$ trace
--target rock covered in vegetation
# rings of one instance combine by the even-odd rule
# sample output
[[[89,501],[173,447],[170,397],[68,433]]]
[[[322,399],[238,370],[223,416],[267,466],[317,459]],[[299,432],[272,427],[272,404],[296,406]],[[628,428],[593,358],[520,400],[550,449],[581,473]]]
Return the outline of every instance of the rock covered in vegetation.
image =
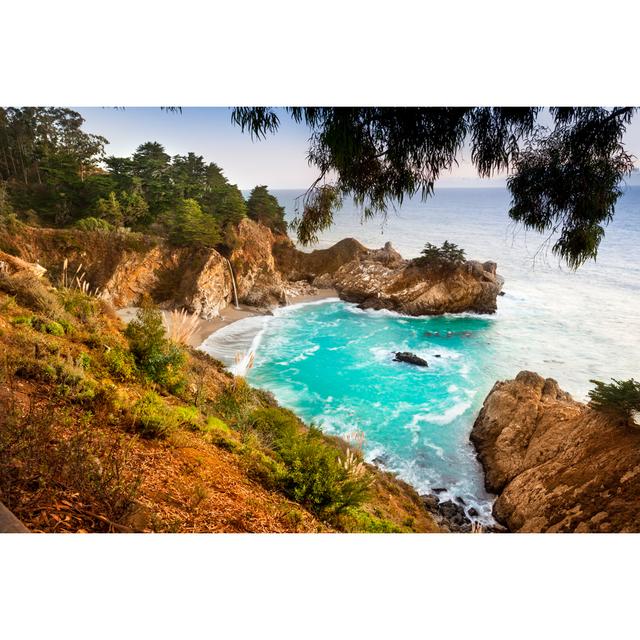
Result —
[[[395,354],[394,361],[403,362],[422,367],[428,367],[428,362],[424,359],[420,357],[415,354],[408,352],[396,352]]]
[[[494,517],[514,532],[611,532],[640,530],[640,431],[609,415],[599,412],[575,400],[559,388],[557,382],[524,370],[513,380],[497,383],[487,397],[471,432],[471,437],[485,472],[486,490],[498,494],[494,507]]]

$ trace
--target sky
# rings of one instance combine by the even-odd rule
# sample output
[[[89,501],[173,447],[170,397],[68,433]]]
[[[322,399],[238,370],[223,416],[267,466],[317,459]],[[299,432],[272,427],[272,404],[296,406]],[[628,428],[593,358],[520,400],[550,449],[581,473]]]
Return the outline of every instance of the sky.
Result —
[[[105,151],[109,155],[130,156],[140,144],[149,141],[161,142],[170,155],[184,155],[191,151],[220,166],[228,179],[242,189],[249,189],[264,184],[272,189],[307,188],[317,176],[317,169],[308,165],[307,158],[309,131],[305,125],[294,123],[286,113],[280,112],[280,128],[276,134],[268,135],[266,139],[254,140],[231,122],[231,109],[222,107],[204,108],[183,108],[181,112],[166,112],[157,107],[130,107],[123,109],[92,107],[73,107],[85,117],[84,131],[104,136],[110,142]],[[468,158],[463,155],[459,160],[459,165],[448,174],[443,174],[436,187],[491,187],[505,184],[504,177],[480,180]],[[640,117],[627,130],[625,142],[629,151],[640,159]],[[640,184],[640,173],[629,179],[629,184]]]

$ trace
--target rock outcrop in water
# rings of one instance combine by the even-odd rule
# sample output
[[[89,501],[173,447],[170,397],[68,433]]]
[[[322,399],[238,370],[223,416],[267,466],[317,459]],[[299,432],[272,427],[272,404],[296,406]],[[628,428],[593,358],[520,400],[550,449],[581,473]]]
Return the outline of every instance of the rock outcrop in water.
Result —
[[[342,299],[359,304],[362,308],[389,309],[411,315],[430,315],[468,311],[483,313],[494,313],[501,282],[494,263],[468,262],[454,269],[444,271],[418,265],[405,259],[388,243],[382,249],[370,250],[354,239],[347,238],[326,249],[304,252],[298,250],[287,236],[274,234],[269,228],[246,218],[238,224],[228,258],[236,280],[239,303],[265,308],[286,304],[289,296],[312,292],[314,287],[335,288]],[[55,278],[66,258],[74,271],[80,264],[88,282],[117,307],[137,306],[143,295],[150,295],[155,302],[164,308],[183,307],[208,318],[215,316],[233,300],[233,286],[230,269],[225,257],[215,250],[171,246],[158,238],[145,238],[137,234],[89,232],[24,227],[19,236],[10,239],[13,251],[21,258],[31,262],[40,262]]]
[[[403,362],[417,366],[424,367],[428,367],[428,362],[415,354],[408,352],[396,352],[395,354],[394,361]]]
[[[369,250],[354,239],[345,239],[328,249],[304,253],[297,250],[291,242],[281,241],[273,248],[278,267],[285,276],[294,279],[305,279],[319,287],[335,287],[342,300],[358,303],[362,309],[387,309],[410,315],[434,315],[463,312],[492,313],[497,309],[496,299],[502,288],[502,279],[496,272],[496,263],[470,261],[451,269],[440,269],[419,265],[412,261],[406,260],[388,242],[382,249]]]
[[[387,309],[414,316],[464,312],[493,313],[497,309],[496,299],[503,283],[496,273],[496,264],[491,262],[483,263],[470,261],[449,270],[440,270],[418,265],[409,261],[388,264],[384,262],[384,254],[375,254],[346,264],[337,271],[334,277],[334,285],[342,299],[358,303],[362,309]]]
[[[575,400],[559,388],[555,380],[543,378],[535,373],[523,371],[513,380],[497,383],[487,397],[471,432],[471,438],[485,471],[486,490],[498,494],[494,507],[494,518],[514,532],[611,532],[640,531],[640,430],[630,427]]]

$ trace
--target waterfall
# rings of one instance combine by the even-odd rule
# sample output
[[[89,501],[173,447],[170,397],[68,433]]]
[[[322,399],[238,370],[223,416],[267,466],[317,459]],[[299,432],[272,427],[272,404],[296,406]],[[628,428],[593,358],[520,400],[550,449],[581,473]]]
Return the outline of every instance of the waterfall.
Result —
[[[229,260],[225,258],[228,265],[231,276],[233,288],[234,296],[235,308],[239,310],[237,291],[235,278],[232,266]]]

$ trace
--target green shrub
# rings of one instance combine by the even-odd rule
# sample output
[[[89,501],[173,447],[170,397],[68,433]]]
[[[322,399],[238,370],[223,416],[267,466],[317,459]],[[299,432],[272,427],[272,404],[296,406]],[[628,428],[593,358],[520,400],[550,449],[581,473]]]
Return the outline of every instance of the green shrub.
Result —
[[[329,444],[318,430],[313,427],[306,431],[302,430],[299,422],[293,414],[280,408],[257,409],[250,417],[249,423],[263,444],[271,447],[285,471],[278,476],[278,486],[288,497],[302,504],[318,515],[325,517],[334,517],[348,509],[360,505],[367,495],[369,480],[361,466],[356,470],[352,469],[341,456],[341,451],[336,447]]]
[[[143,437],[150,438],[165,438],[176,425],[176,420],[174,410],[170,407],[154,392],[150,391],[145,394],[142,398],[135,403],[132,409],[134,427]]]
[[[321,435],[316,429],[311,428],[306,434],[285,440],[279,448],[278,453],[287,470],[287,476],[283,484],[284,492],[294,500],[305,505],[316,514],[326,516],[337,515],[351,507],[359,506],[366,497],[369,484],[368,479],[355,477],[343,466],[337,449],[326,444]]]
[[[282,489],[287,477],[287,471],[283,464],[277,461],[257,448],[245,446],[242,450],[244,464],[247,470],[249,477],[256,481],[269,490],[277,490]]]
[[[446,241],[439,247],[430,243],[426,243],[420,257],[413,260],[414,264],[437,268],[452,268],[461,264],[465,261],[465,252],[455,244]]]
[[[78,289],[67,288],[59,290],[59,295],[61,299],[64,310],[85,323],[90,319],[97,315],[97,305],[98,301],[93,297],[85,293]]]
[[[145,301],[138,311],[136,319],[130,322],[125,331],[133,355],[137,365],[150,379],[165,387],[172,392],[176,393],[183,389],[186,383],[182,373],[182,368],[186,360],[185,352],[178,346],[166,339],[164,326],[161,313],[151,305],[150,301]]]
[[[208,432],[215,431],[219,431],[227,433],[230,433],[230,428],[225,422],[218,418],[214,416],[208,416],[206,420],[206,424],[204,430]]]
[[[53,320],[48,321],[37,318],[33,318],[32,325],[34,328],[42,333],[46,333],[51,335],[60,336],[65,335],[65,331],[63,325]]]
[[[199,410],[193,406],[189,406],[185,407],[178,407],[174,409],[174,416],[178,425],[187,427],[195,431],[200,430],[203,424],[203,419]]]
[[[34,320],[33,316],[17,316],[11,320],[11,323],[16,326],[26,326],[33,327],[33,320]]]
[[[76,360],[76,365],[80,368],[84,370],[88,370],[91,366],[92,360],[90,356],[85,352],[81,352],[78,356]]]
[[[63,363],[56,363],[56,379],[58,383],[56,387],[57,394],[68,399],[72,402],[80,404],[88,404],[94,401],[98,393],[98,385],[94,380],[87,378],[83,369]]]
[[[127,381],[132,379],[137,375],[137,370],[135,360],[131,352],[119,346],[115,346],[106,351],[103,356],[103,360],[106,367],[110,374],[115,378],[122,381]]]
[[[346,529],[351,532],[372,533],[397,533],[404,532],[402,528],[396,524],[384,518],[380,518],[370,514],[360,509],[352,509],[347,512],[343,518],[343,523]],[[413,523],[406,522],[405,526],[411,529]]]
[[[106,220],[94,217],[87,217],[79,220],[74,224],[74,227],[80,230],[84,231],[88,231],[92,232],[97,231],[107,232],[112,230],[114,228]]]
[[[613,379],[611,383],[606,383],[596,380],[590,380],[596,387],[589,392],[590,405],[597,410],[614,414],[631,422],[634,412],[640,411],[640,383],[632,379],[621,381]]]
[[[300,431],[300,424],[297,418],[292,414],[280,408],[263,408],[253,412],[250,417],[250,422],[252,427],[265,445],[276,449],[297,435]]]

